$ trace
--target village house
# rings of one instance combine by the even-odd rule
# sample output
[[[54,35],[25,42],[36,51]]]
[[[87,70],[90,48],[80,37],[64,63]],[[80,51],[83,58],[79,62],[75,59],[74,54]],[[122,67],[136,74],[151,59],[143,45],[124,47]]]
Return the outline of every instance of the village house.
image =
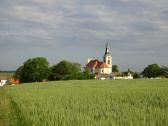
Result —
[[[15,79],[11,76],[7,76],[3,75],[5,76],[0,76],[0,86],[3,86],[7,84],[13,85],[20,84],[19,80],[17,79]]]
[[[112,78],[112,55],[110,51],[110,49],[108,43],[107,43],[104,56],[103,57],[103,61],[99,61],[98,59],[88,59],[88,61],[85,67],[85,69],[87,69],[93,74],[95,74],[95,78],[98,79],[105,79]]]

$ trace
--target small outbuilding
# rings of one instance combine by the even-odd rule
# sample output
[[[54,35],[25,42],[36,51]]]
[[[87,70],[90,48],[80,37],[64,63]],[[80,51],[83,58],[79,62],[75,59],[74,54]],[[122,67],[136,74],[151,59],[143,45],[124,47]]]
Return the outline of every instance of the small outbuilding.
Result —
[[[0,85],[1,87],[9,83],[9,81],[7,80],[0,80]]]

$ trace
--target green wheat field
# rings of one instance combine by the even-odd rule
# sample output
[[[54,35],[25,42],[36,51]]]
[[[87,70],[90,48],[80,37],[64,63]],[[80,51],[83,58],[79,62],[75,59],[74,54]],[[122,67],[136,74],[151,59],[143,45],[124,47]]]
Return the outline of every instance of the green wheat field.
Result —
[[[76,81],[61,81],[49,82],[26,84],[15,86],[7,86],[0,89],[0,125],[5,126],[168,126],[168,80],[165,79],[161,80],[141,80],[112,80],[102,81],[98,80]]]

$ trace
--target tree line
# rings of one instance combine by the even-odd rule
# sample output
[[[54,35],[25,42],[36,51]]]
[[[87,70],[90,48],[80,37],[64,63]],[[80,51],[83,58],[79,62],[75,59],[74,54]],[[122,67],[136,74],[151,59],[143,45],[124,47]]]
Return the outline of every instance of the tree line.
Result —
[[[147,67],[145,67],[143,71],[139,73],[138,72],[134,72],[129,69],[127,70],[129,71],[123,72],[118,76],[122,75],[123,75],[123,76],[128,74],[128,73],[132,74],[134,78],[143,78],[141,77],[146,78],[154,78],[159,77],[164,78],[168,78],[168,67],[166,66],[161,66],[157,64],[152,64],[148,65]],[[112,70],[114,72],[119,72],[118,66],[117,65],[113,65]]]
[[[58,80],[77,80],[92,79],[94,78],[94,74],[93,76],[88,70],[86,70],[82,72],[81,67],[82,66],[78,63],[72,63],[68,61],[62,61],[57,64],[50,67],[49,64],[49,63],[46,58],[42,57],[35,57],[37,58],[28,59],[25,63],[24,61],[23,65],[18,68],[15,73],[14,76],[15,79],[19,79],[21,83],[36,82],[41,82],[47,80],[51,81]]]
[[[29,59],[25,62],[17,69],[14,75],[15,80],[16,79],[19,79],[21,83],[36,82],[41,82],[47,80],[51,81],[58,80],[79,80],[90,79],[94,79],[95,76],[94,75],[90,73],[90,71],[86,69],[87,70],[82,71],[81,69],[81,65],[78,63],[73,63],[65,60],[58,63],[50,67],[49,64],[49,63],[46,58],[42,57],[35,57],[37,58],[33,58]],[[168,67],[164,66],[160,66],[157,64],[150,64],[152,65],[148,65],[141,73],[134,72],[129,69],[125,72],[122,72],[122,75],[126,75],[129,73],[131,73],[132,74],[134,78],[147,77],[147,78],[158,77],[163,77],[168,78]],[[113,65],[112,70],[114,72],[118,72],[119,74],[119,70],[117,65]]]

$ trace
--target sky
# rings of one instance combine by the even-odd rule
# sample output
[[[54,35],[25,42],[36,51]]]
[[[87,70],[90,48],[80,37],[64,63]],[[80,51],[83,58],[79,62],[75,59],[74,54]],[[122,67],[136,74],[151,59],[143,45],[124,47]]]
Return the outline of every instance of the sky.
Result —
[[[120,70],[124,71],[129,68],[134,71],[142,71],[147,65],[155,63],[162,65],[168,65],[168,0],[0,0],[0,70],[15,70],[25,62],[28,58],[39,57],[46,57],[50,63],[50,65],[56,64],[62,60],[68,60],[72,62],[79,62],[83,67],[86,63],[88,58],[97,58],[102,60],[107,41],[109,42],[110,48],[113,58],[113,64],[117,64]]]

